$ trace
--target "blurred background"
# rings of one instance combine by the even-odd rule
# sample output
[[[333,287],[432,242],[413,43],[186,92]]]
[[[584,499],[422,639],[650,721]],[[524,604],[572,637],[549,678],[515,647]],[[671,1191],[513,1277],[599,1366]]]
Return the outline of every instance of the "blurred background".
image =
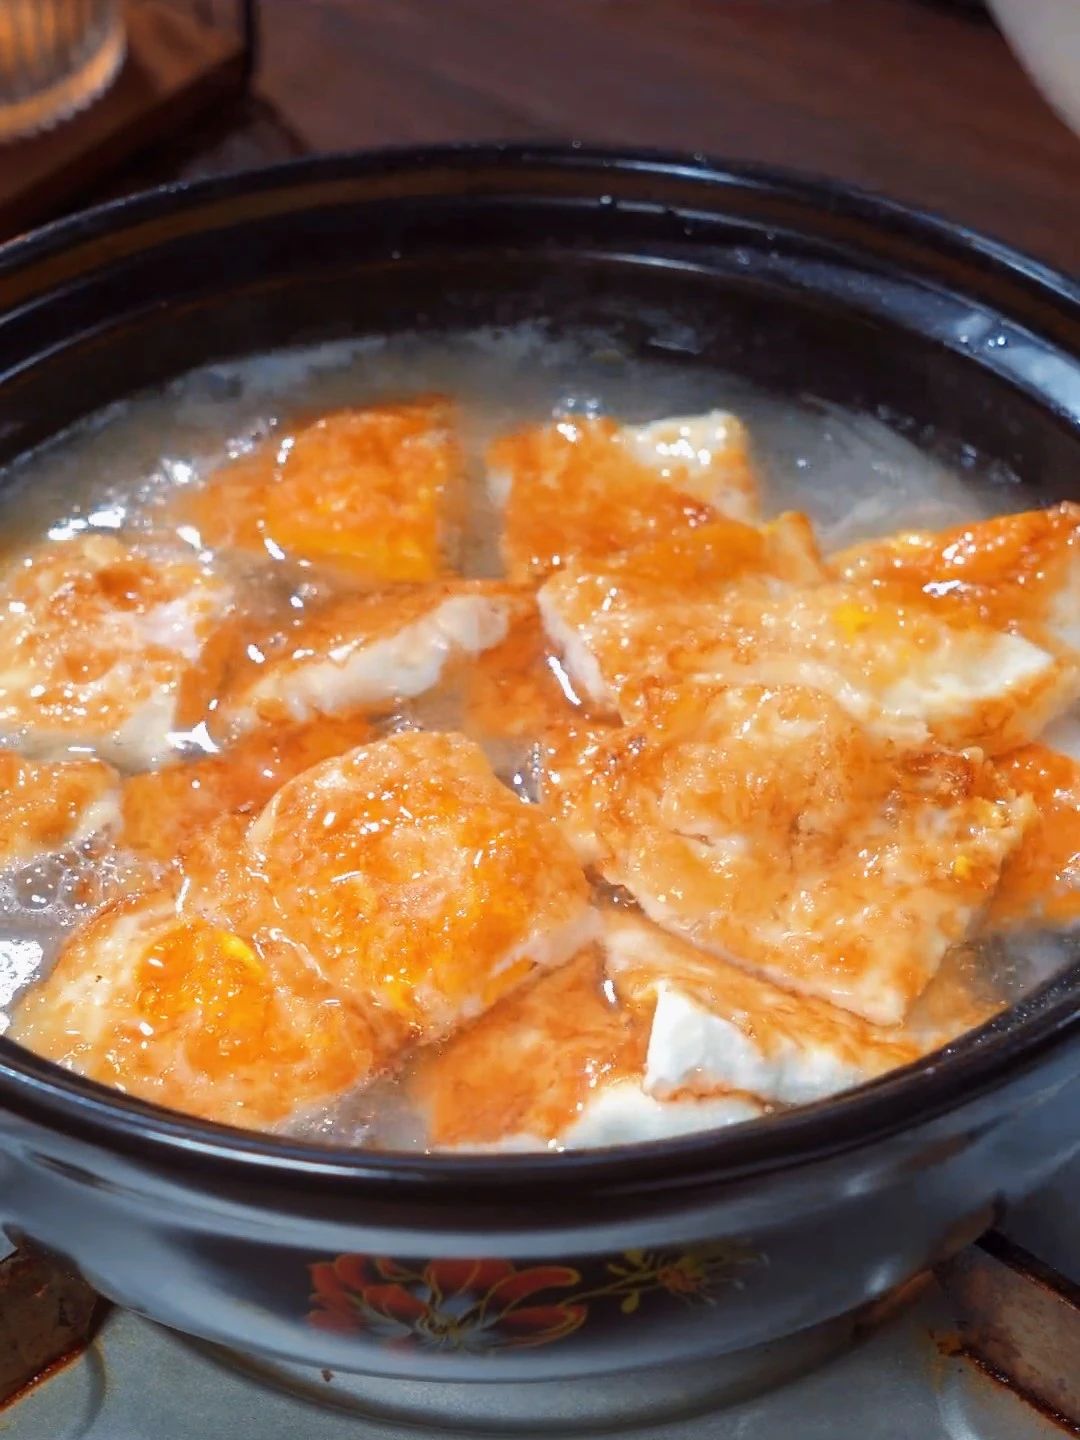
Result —
[[[499,138],[568,138],[695,151],[797,167],[870,187],[990,232],[1068,270],[1080,273],[1080,143],[1041,95],[984,6],[976,0],[366,0],[4,0],[0,0],[0,99],[7,18],[9,60],[20,63],[12,36],[25,22],[19,7],[117,11],[126,43],[103,97],[42,135],[0,143],[0,234],[5,236],[90,201],[174,178],[220,173],[308,152],[393,144]],[[1071,30],[1074,47],[1010,32],[1059,104],[1067,108],[1070,73],[1080,94],[1080,0],[994,0],[1007,24],[1055,21]]]

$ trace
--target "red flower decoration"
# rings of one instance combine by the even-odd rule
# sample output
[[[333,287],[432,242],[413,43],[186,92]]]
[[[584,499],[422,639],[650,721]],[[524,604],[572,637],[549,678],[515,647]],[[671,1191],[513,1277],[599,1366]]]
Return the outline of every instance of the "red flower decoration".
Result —
[[[396,1348],[440,1348],[479,1353],[547,1344],[571,1334],[583,1323],[589,1307],[566,1300],[538,1301],[543,1292],[580,1285],[580,1272],[565,1266],[547,1265],[520,1269],[505,1260],[431,1260],[418,1269],[403,1261],[359,1255],[345,1255],[310,1266],[313,1289],[310,1324],[339,1333],[365,1333]]]

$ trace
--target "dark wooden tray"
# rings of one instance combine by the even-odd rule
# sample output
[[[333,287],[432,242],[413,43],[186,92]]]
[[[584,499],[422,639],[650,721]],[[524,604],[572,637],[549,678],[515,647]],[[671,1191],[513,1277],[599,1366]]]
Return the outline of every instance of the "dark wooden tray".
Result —
[[[128,56],[120,75],[104,97],[79,115],[42,135],[0,146],[0,235],[8,236],[72,207],[96,189],[110,173],[137,153],[186,128],[204,112],[240,96],[246,85],[250,57],[242,36],[202,22],[196,15],[159,0],[139,0],[128,5]]]

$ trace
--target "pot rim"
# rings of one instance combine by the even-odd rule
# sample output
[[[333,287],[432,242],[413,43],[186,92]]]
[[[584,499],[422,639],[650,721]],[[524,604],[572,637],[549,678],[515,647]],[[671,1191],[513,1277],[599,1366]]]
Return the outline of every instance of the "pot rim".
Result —
[[[4,1108],[21,1118],[128,1155],[189,1170],[318,1191],[438,1194],[440,1199],[536,1195],[541,1192],[658,1191],[788,1170],[869,1145],[992,1093],[1080,1038],[1080,936],[1072,965],[1040,991],[945,1049],[846,1094],[731,1128],[592,1151],[503,1155],[416,1155],[328,1146],[230,1127],[181,1115],[75,1075],[0,1036],[0,1132]],[[969,282],[990,275],[1012,280],[1036,304],[1036,312],[1080,326],[1080,284],[1039,261],[965,226],[868,191],[789,169],[651,149],[598,147],[569,143],[479,143],[389,148],[301,158],[227,176],[165,185],[61,219],[0,246],[0,316],[6,281],[42,263],[45,283],[55,282],[48,261],[88,245],[88,263],[118,261],[117,237],[168,217],[278,190],[291,195],[307,186],[448,167],[465,175],[477,167],[506,167],[527,180],[545,170],[576,171],[596,179],[598,201],[604,174],[676,177],[702,186],[703,205],[722,217],[724,191],[745,190],[861,223],[880,236],[901,234],[931,273],[934,261],[963,266]],[[1042,404],[1060,414],[1050,396]]]

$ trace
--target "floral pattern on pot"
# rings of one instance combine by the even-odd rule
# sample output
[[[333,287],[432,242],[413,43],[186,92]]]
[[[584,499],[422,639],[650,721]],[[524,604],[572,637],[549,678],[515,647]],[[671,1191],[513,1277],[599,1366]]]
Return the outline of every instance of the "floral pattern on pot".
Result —
[[[739,1242],[722,1242],[675,1252],[632,1250],[582,1269],[556,1264],[521,1266],[503,1259],[413,1261],[348,1254],[310,1265],[312,1292],[309,1324],[331,1332],[360,1334],[395,1349],[438,1349],[480,1354],[552,1344],[577,1332],[598,1307],[608,1314],[633,1315],[646,1297],[665,1296],[683,1304],[714,1305],[722,1291],[742,1287],[744,1269],[763,1262],[764,1256]]]

